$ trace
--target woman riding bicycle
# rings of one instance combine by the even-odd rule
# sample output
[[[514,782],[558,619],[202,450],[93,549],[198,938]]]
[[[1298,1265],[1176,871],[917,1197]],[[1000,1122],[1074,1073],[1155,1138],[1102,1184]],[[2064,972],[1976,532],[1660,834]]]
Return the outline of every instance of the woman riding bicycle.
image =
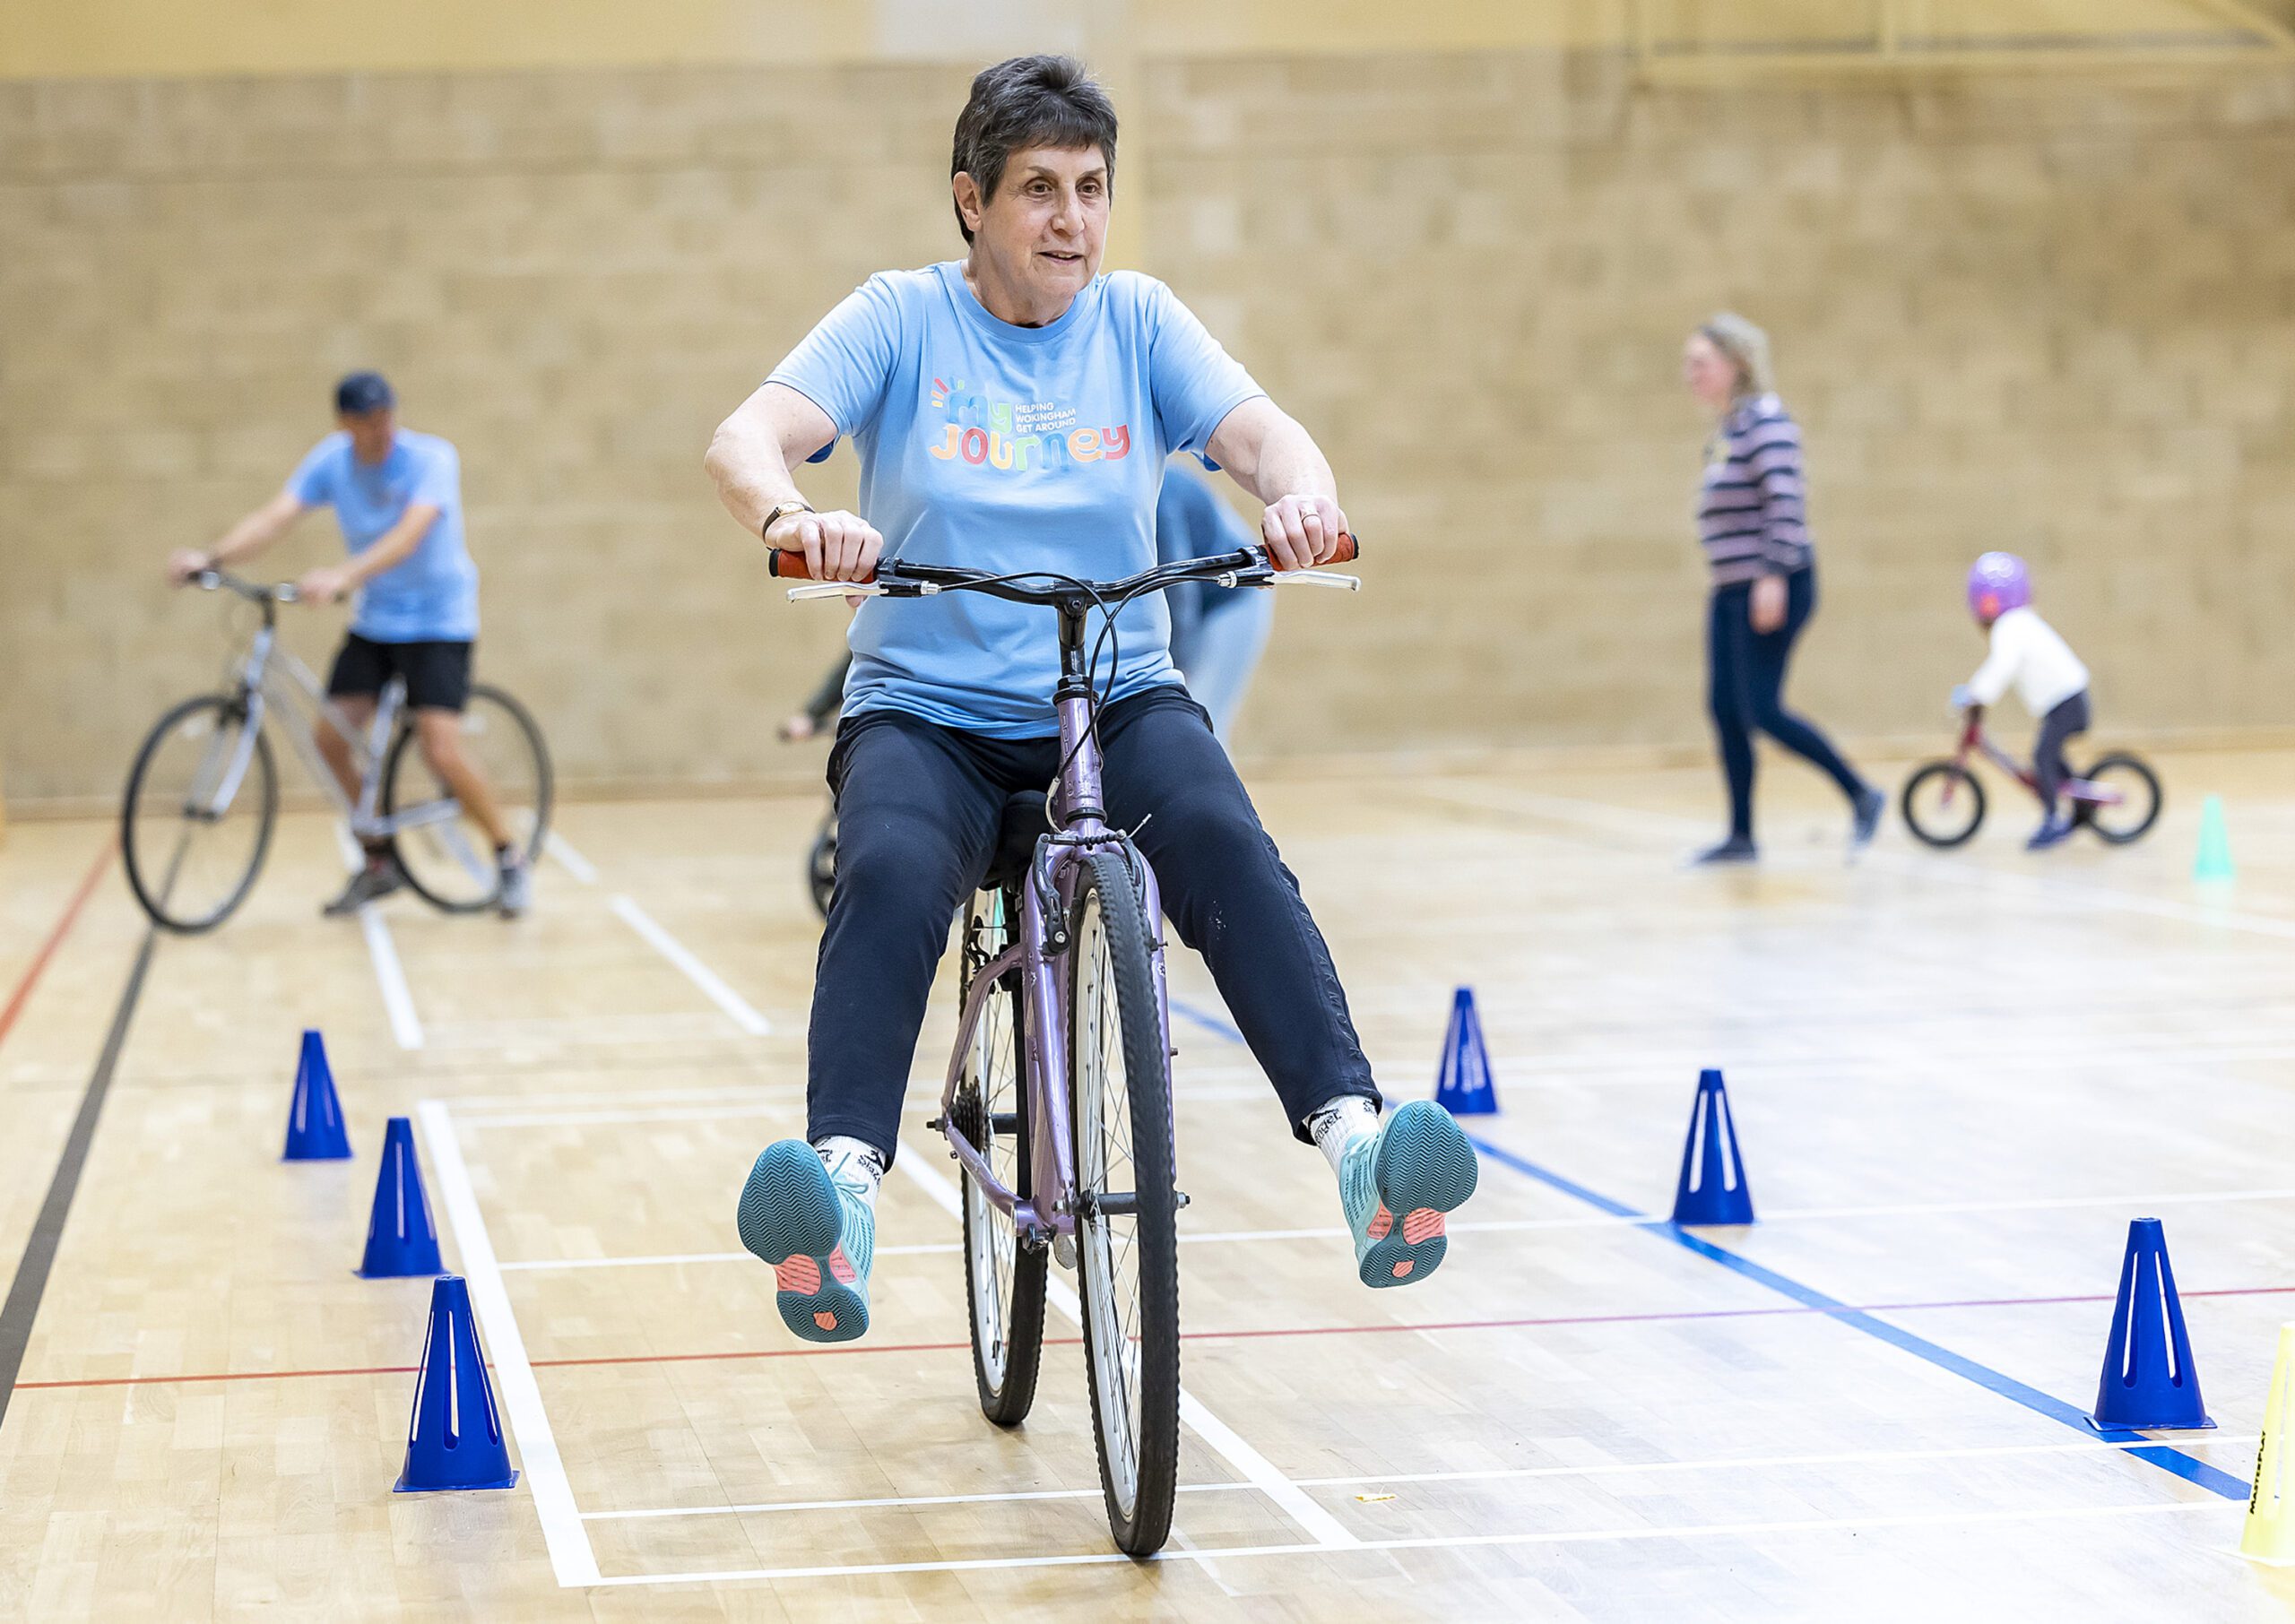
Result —
[[[967,256],[914,271],[878,273],[838,306],[718,429],[706,461],[728,511],[771,547],[801,551],[815,580],[865,579],[880,557],[1108,579],[1153,566],[1155,504],[1169,453],[1205,454],[1262,502],[1264,544],[1284,568],[1329,560],[1345,524],[1330,468],[1303,428],[1284,415],[1162,283],[1132,272],[1101,274],[1118,125],[1106,95],[1072,59],[1032,56],[980,73],[955,130],[951,194]],[[837,887],[819,953],[810,1038],[809,1139],[768,1146],[750,1175],[739,1208],[743,1243],[776,1268],[784,1322],[808,1341],[846,1341],[865,1332],[876,1186],[896,1153],[902,1095],[951,916],[991,864],[1005,800],[1057,773],[1054,626],[1043,609],[950,593],[862,605],[850,633],[854,661],[828,771],[840,823]],[[1425,1278],[1443,1254],[1440,1214],[1471,1191],[1472,1148],[1440,1108],[1416,1101],[1385,1119],[1326,946],[1205,717],[1173,669],[1163,595],[1147,594],[1115,616],[1116,658],[1099,718],[1111,825],[1134,830],[1182,939],[1200,952],[1300,1138],[1318,1145],[1335,1168],[1365,1283],[1386,1286]],[[789,471],[847,436],[862,456],[861,514],[813,512]],[[1447,1173],[1439,1204],[1421,1188],[1431,1167]]]

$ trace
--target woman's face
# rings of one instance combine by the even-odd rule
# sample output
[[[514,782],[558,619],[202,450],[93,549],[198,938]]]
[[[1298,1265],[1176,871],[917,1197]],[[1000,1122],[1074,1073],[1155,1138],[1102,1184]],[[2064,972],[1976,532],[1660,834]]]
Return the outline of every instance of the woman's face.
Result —
[[[1738,381],[1736,366],[1703,333],[1693,333],[1684,345],[1682,366],[1684,382],[1695,398],[1710,410],[1718,412],[1726,409],[1734,399]]]
[[[1110,208],[1110,183],[1104,154],[1097,146],[1077,149],[1030,148],[1011,153],[994,195],[983,202],[968,176],[958,176],[957,200],[974,234],[974,252],[992,263],[1000,282],[1056,315],[1094,280],[1103,256]]]

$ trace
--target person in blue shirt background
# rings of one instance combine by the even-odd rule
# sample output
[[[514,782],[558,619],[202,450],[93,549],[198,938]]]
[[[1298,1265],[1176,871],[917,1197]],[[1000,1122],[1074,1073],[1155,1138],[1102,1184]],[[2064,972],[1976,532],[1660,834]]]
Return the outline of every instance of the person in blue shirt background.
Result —
[[[1209,582],[1182,582],[1165,592],[1171,623],[1170,653],[1191,695],[1204,708],[1221,743],[1230,742],[1234,718],[1270,635],[1276,594],[1269,589],[1225,588]],[[1155,526],[1158,563],[1173,562],[1235,551],[1255,540],[1248,527],[1213,491],[1208,482],[1180,458],[1167,467],[1156,504]]]
[[[1306,430],[1277,407],[1165,284],[1132,272],[1101,273],[1116,151],[1116,116],[1103,90],[1070,58],[1032,56],[983,70],[955,128],[949,190],[966,257],[870,278],[825,318],[718,429],[705,462],[730,514],[769,547],[801,551],[816,580],[863,580],[882,557],[1112,580],[1151,567],[1166,457],[1182,450],[1208,458],[1266,505],[1260,534],[1285,568],[1329,560],[1346,524],[1331,468]],[[877,1186],[893,1157],[910,1066],[952,914],[988,867],[1007,797],[1056,775],[1058,641],[1048,612],[975,593],[863,602],[848,635],[854,659],[828,772],[840,820],[836,885],[818,956],[809,1047],[808,1140],[774,1144],[757,1159],[736,1212],[743,1245],[776,1269],[777,1307],[792,1333],[812,1342],[845,1342],[866,1332]],[[1328,948],[1208,723],[1173,666],[1165,594],[1138,598],[1116,615],[1117,655],[1099,722],[1110,824],[1134,830],[1182,940],[1199,950],[1300,1139],[1316,1145],[1333,1167],[1364,1284],[1416,1284],[1443,1260],[1444,1218],[1475,1187],[1474,1151],[1446,1111],[1420,1101],[1384,1116]],[[791,473],[848,436],[861,457],[860,513],[813,511]]]
[[[458,454],[447,440],[396,426],[394,393],[379,373],[358,371],[341,379],[334,394],[338,428],[307,454],[277,497],[243,518],[207,550],[178,549],[168,562],[173,583],[251,557],[281,538],[311,507],[333,507],[350,555],[345,562],[307,569],[296,583],[301,602],[329,605],[356,592],[352,626],[332,667],[327,693],[348,723],[364,730],[388,678],[402,677],[423,758],[494,842],[501,870],[496,907],[507,917],[523,913],[531,903],[531,875],[489,787],[461,746],[460,715],[467,701],[478,623],[476,568],[464,546]],[[325,911],[339,916],[405,884],[386,841],[367,840],[365,864]],[[356,802],[360,784],[350,746],[324,712],[317,720],[316,742],[347,796]]]

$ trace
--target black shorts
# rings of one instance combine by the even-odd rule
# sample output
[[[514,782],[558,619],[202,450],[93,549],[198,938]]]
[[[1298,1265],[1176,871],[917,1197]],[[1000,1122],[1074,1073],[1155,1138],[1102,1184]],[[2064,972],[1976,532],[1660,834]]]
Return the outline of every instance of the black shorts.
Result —
[[[413,708],[434,708],[459,713],[465,708],[470,688],[473,644],[468,641],[377,642],[350,633],[333,665],[327,690],[331,696],[377,696],[392,675],[404,678],[409,704]]]

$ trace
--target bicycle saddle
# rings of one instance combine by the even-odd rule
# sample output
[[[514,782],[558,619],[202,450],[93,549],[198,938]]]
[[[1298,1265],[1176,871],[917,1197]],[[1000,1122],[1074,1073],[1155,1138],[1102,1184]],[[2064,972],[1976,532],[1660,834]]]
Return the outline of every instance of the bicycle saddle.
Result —
[[[990,889],[1018,884],[1026,872],[1037,837],[1046,832],[1045,791],[1030,790],[1015,792],[1004,804],[994,856],[980,888]]]

